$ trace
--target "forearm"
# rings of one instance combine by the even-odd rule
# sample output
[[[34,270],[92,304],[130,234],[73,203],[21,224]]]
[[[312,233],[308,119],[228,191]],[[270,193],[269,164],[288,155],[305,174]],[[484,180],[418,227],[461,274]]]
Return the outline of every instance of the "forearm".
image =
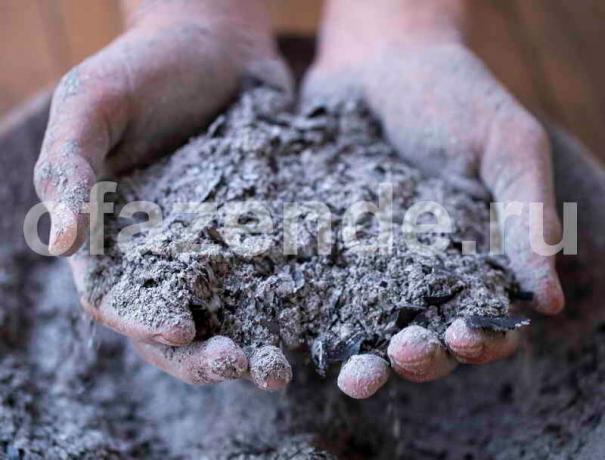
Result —
[[[383,47],[399,44],[410,44],[426,42],[436,43],[441,42],[464,41],[469,6],[467,0],[375,0],[371,2],[364,0],[327,0],[320,35],[319,58],[334,63],[344,64],[359,62]]]

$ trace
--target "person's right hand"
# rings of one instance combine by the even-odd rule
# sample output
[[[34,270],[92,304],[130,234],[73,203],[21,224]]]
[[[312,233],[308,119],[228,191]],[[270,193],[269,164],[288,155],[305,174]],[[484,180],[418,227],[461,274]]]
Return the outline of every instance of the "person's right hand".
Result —
[[[91,188],[101,175],[122,173],[135,166],[149,163],[159,155],[173,149],[206,123],[234,97],[243,78],[249,75],[271,85],[290,91],[289,73],[277,54],[266,16],[257,1],[239,0],[176,0],[171,2],[143,1],[128,31],[103,50],[83,62],[65,76],[54,93],[49,122],[34,177],[36,189],[42,201],[60,203],[71,212],[51,211],[51,228],[49,252],[54,255],[71,255],[82,246],[88,235],[88,216],[82,212],[84,203],[88,203]],[[189,383],[211,383],[249,375],[260,388],[275,389],[283,387],[291,377],[291,370],[282,352],[272,346],[259,350],[249,359],[237,345],[226,337],[215,337],[203,343],[194,343],[195,329],[192,318],[155,330],[143,324],[121,318],[105,299],[95,306],[83,301],[83,307],[97,321],[131,338],[142,357],[152,364]],[[71,265],[79,291],[84,287],[81,261],[71,258]],[[267,354],[282,365],[269,370],[262,366]]]

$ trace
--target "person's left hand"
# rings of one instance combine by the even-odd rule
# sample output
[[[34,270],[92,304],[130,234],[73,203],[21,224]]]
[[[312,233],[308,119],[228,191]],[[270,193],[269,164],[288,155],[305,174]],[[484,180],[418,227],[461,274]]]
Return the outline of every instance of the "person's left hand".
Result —
[[[389,47],[355,64],[340,65],[325,57],[317,61],[305,81],[303,98],[326,97],[358,90],[383,125],[388,137],[405,159],[429,175],[438,176],[471,194],[490,195],[476,179],[480,179],[498,202],[523,202],[524,208],[521,217],[508,219],[504,228],[505,250],[523,290],[534,293],[535,309],[545,314],[556,314],[563,308],[564,300],[552,256],[541,256],[532,250],[528,214],[528,203],[539,202],[544,204],[544,238],[548,242],[558,241],[560,229],[554,201],[549,141],[543,128],[500,84],[475,55],[460,43],[423,43]],[[392,367],[399,375],[411,381],[420,382],[438,379],[450,373],[458,362],[482,364],[506,357],[514,352],[519,342],[518,331],[499,333],[469,328],[461,317],[452,322],[445,332],[445,347],[434,332],[419,326],[409,326],[391,338],[388,354]],[[368,398],[388,380],[388,363],[374,355],[357,355],[343,365],[338,381],[341,390],[355,398]]]

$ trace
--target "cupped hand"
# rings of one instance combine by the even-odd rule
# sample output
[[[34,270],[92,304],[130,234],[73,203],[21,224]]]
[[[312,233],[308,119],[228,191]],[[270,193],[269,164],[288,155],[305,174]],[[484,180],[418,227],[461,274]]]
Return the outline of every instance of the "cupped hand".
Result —
[[[276,52],[267,21],[256,1],[227,0],[223,2],[144,2],[130,29],[107,47],[72,70],[63,78],[54,93],[49,122],[34,177],[36,189],[42,201],[63,204],[61,208],[51,206],[51,230],[49,252],[54,255],[73,255],[88,238],[89,220],[84,208],[94,184],[100,177],[117,175],[137,166],[149,163],[162,154],[173,149],[202,127],[235,96],[243,80],[249,77],[290,92],[289,73]],[[109,295],[96,305],[83,301],[83,307],[95,320],[131,338],[142,357],[154,365],[189,383],[208,383],[248,376],[262,389],[277,389],[286,385],[291,377],[290,366],[281,351],[273,347],[262,348],[248,357],[234,342],[225,337],[216,337],[204,342],[195,342],[195,326],[184,305],[178,323],[152,327],[135,319],[124,319],[112,308]],[[70,262],[80,293],[84,288],[82,258],[71,257]],[[276,364],[268,371],[265,365],[267,352]]]
[[[494,202],[522,202],[523,210],[519,217],[510,217],[501,227],[505,250],[522,289],[533,293],[535,310],[547,314],[557,314],[564,306],[564,297],[555,269],[554,256],[539,255],[531,246],[532,237],[543,237],[530,233],[543,230],[530,228],[528,215],[529,203],[543,203],[544,240],[551,243],[559,241],[560,227],[554,201],[549,140],[543,128],[500,84],[477,57],[462,44],[454,42],[422,43],[388,46],[369,58],[340,65],[334,59],[320,58],[306,77],[304,92],[307,99],[345,91],[358,91],[382,124],[386,134],[404,158],[428,175],[439,176],[454,186],[474,195],[486,198],[491,194]],[[387,351],[391,366],[402,377],[417,382],[433,380],[449,374],[458,362],[480,364],[503,358],[514,352],[519,342],[518,330],[502,333],[470,328],[461,317],[452,322],[445,332],[445,347],[434,332],[416,325],[405,328],[392,338]],[[344,392],[355,398],[367,398],[388,380],[388,363],[374,355],[358,355],[343,365],[338,382]]]

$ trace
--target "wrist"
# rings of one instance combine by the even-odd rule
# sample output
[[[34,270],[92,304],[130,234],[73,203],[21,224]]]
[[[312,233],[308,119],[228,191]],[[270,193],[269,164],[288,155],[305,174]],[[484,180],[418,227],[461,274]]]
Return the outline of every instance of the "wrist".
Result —
[[[268,14],[262,0],[223,0],[219,1],[213,0],[122,0],[122,8],[126,23],[130,28],[140,24],[157,23],[162,23],[166,24],[185,21],[194,22],[218,23],[245,24],[249,26],[269,28]]]
[[[151,32],[168,29],[176,31],[193,26],[199,30],[203,29],[207,32],[202,40],[206,43],[213,43],[223,49],[226,56],[245,65],[249,62],[261,57],[271,57],[277,54],[272,32],[270,19],[264,0],[123,0],[123,8],[128,29],[146,30]],[[202,37],[199,33],[194,37]]]
[[[431,45],[451,43],[464,44],[466,37],[466,25],[469,6],[466,0],[377,0],[371,3],[355,0],[330,0],[327,5],[324,21],[322,25],[319,47],[319,61],[329,65],[355,65],[387,49],[420,45]]]

